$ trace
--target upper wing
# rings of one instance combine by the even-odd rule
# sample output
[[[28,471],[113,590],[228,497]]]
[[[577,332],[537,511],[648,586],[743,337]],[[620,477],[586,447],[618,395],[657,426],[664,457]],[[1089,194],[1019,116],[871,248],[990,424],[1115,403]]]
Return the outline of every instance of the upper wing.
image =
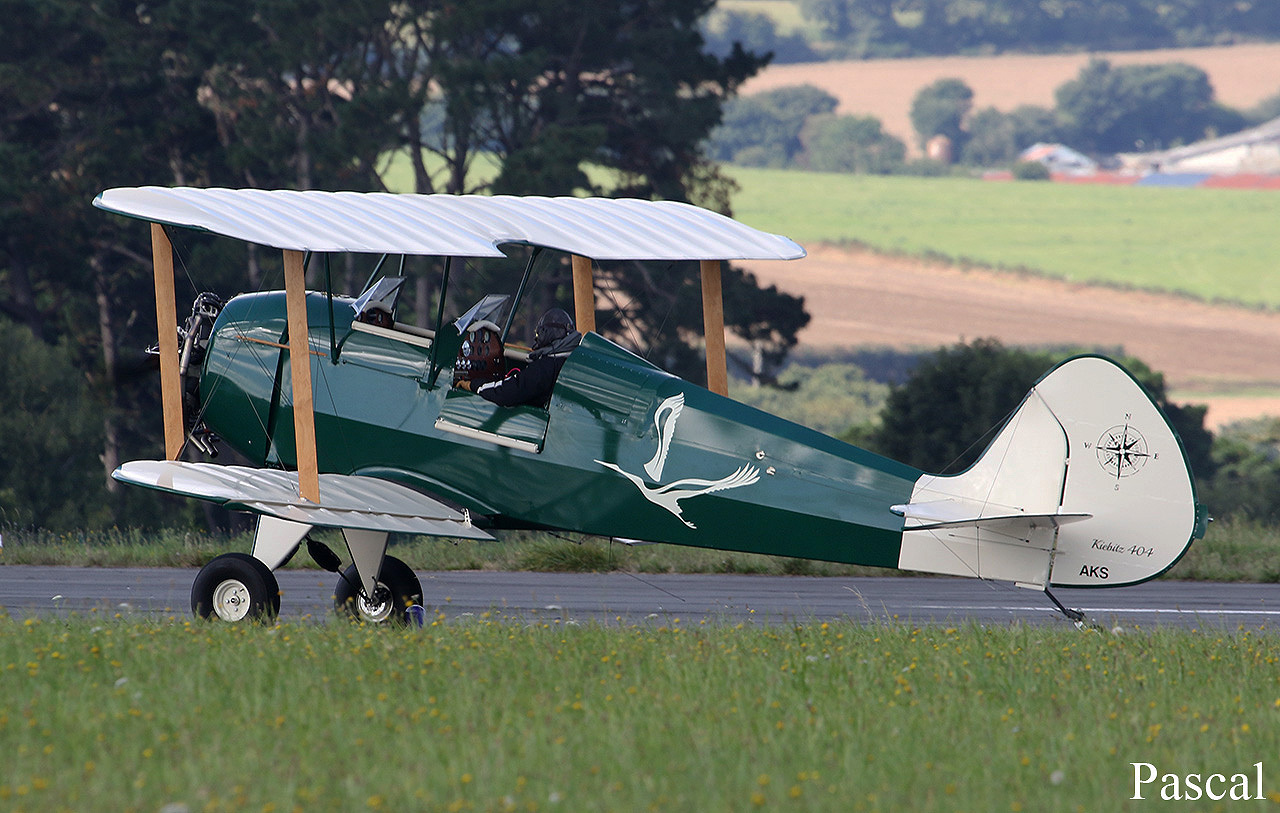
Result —
[[[471,525],[469,516],[405,486],[378,478],[356,475],[320,474],[320,504],[299,499],[296,472],[188,462],[139,460],[126,463],[114,471],[112,476],[119,481],[217,503],[234,510],[245,510],[285,520],[315,526],[491,540],[491,535]]]
[[[541,246],[601,260],[683,260],[794,259],[805,256],[804,249],[784,236],[763,232],[712,211],[681,202],[599,198],[438,195],[275,190],[140,187],[107,189],[94,200],[95,207],[159,223],[195,228],[281,249],[321,252],[361,252],[445,256],[504,257],[497,245],[513,243]]]

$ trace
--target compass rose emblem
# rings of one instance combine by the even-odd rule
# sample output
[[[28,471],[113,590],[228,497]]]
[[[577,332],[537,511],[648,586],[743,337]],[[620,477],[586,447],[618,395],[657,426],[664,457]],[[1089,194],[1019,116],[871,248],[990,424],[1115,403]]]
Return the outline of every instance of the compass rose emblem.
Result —
[[[1138,430],[1128,424],[1112,426],[1099,439],[1096,445],[1097,458],[1103,469],[1118,479],[1135,474],[1142,469],[1151,457],[1145,438]]]

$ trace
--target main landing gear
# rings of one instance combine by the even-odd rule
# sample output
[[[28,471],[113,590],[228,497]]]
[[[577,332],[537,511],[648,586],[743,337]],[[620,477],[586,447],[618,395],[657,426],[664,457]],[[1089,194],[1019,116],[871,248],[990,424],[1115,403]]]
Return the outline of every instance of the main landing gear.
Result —
[[[370,623],[405,622],[408,607],[422,604],[423,598],[421,585],[411,568],[395,557],[385,556],[371,596],[365,596],[359,588],[360,582],[354,565],[348,566],[339,579],[334,595],[334,605],[337,613],[355,620]]]
[[[280,612],[280,590],[273,571],[286,563],[306,539],[308,552],[321,568],[337,573],[341,568],[341,560],[325,545],[306,536],[312,526],[264,518],[255,537],[254,555],[231,553],[218,556],[201,569],[192,586],[191,609],[198,618],[230,622],[271,622]],[[423,594],[421,584],[412,569],[401,560],[385,554],[387,534],[345,530],[344,534],[354,562],[341,572],[332,598],[338,615],[357,621],[374,624],[406,623],[408,607],[422,604]]]
[[[280,606],[280,591],[275,576],[265,564],[251,556],[241,553],[228,553],[216,557],[200,570],[193,584],[191,595],[191,607],[194,614],[201,618],[231,622],[250,621],[270,621],[278,615]]]

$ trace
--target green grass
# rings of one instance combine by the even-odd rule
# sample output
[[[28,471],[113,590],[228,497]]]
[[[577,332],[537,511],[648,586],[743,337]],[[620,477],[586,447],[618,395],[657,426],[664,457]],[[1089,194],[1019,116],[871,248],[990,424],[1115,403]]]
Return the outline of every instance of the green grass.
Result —
[[[1275,755],[1280,752],[1280,638],[1269,632],[1172,631],[1080,632],[1068,627],[923,627],[817,622],[767,628],[663,619],[643,626],[537,624],[487,617],[406,631],[309,622],[263,628],[91,617],[0,623],[0,737],[6,746],[0,803],[8,811],[105,810],[119,811],[604,810],[1007,811],[1132,809],[1133,761],[1180,773],[1249,772],[1263,760],[1272,801],[1280,801]]]
[[[1184,293],[1197,298],[1280,308],[1280,275],[1276,274],[1276,223],[1280,221],[1280,195],[1273,191],[1112,187],[1048,183],[999,183],[973,179],[858,176],[732,167],[727,170],[743,187],[734,197],[734,215],[751,226],[788,235],[802,244],[855,242],[881,252],[934,257],[949,261],[1038,273],[1070,280]]]
[[[1258,583],[1280,583],[1280,528],[1238,520],[1228,519],[1210,524],[1205,539],[1197,541],[1170,573],[1170,578],[1185,580],[1212,581],[1240,581]]]
[[[618,570],[640,573],[739,573],[789,575],[874,575],[886,573],[881,569],[752,554],[665,545],[628,545],[596,537],[517,532],[498,532],[500,542],[455,541],[424,537],[393,537],[389,552],[421,571],[473,570],[568,572],[605,572]],[[5,531],[0,564],[61,566],[162,567],[200,567],[222,552],[252,550],[252,534],[227,535],[175,530],[150,531],[114,529],[100,532],[55,533],[44,531]],[[312,534],[348,560],[344,543],[337,531],[321,531]],[[285,566],[290,569],[316,568],[310,556],[303,549]]]
[[[541,533],[501,532],[500,542],[453,541],[419,537],[394,537],[390,552],[417,570],[436,571],[462,570],[666,573],[742,573],[776,575],[846,576],[900,575],[899,571],[806,560],[660,544],[633,546],[584,535],[554,536]],[[146,532],[135,530],[60,534],[6,530],[0,563],[18,565],[199,567],[223,552],[251,550],[250,535],[231,536],[175,531]],[[1178,580],[1280,582],[1280,529],[1258,523],[1228,520],[1211,524],[1205,539],[1197,541],[1167,577]],[[346,549],[336,532],[322,531],[314,534],[347,560]],[[286,567],[293,569],[316,567],[305,551],[300,551]]]
[[[110,566],[199,567],[220,553],[230,550],[249,549],[252,537],[245,535],[231,537],[196,531],[120,529],[62,532],[0,528],[3,546],[0,550],[0,563],[22,565],[79,566]]]

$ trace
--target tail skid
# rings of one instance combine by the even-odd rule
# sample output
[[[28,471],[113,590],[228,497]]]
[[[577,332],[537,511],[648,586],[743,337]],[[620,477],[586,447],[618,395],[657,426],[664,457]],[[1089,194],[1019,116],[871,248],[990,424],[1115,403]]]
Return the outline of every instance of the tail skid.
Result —
[[[1203,516],[1196,503],[1194,486],[1182,446],[1171,426],[1147,393],[1119,366],[1105,358],[1089,356],[1065,361],[1038,382],[977,463],[957,476],[924,475],[916,484],[909,504],[892,507],[905,521],[899,568],[1010,581],[1029,587],[1127,585],[1149,580],[1170,568],[1203,532]]]

